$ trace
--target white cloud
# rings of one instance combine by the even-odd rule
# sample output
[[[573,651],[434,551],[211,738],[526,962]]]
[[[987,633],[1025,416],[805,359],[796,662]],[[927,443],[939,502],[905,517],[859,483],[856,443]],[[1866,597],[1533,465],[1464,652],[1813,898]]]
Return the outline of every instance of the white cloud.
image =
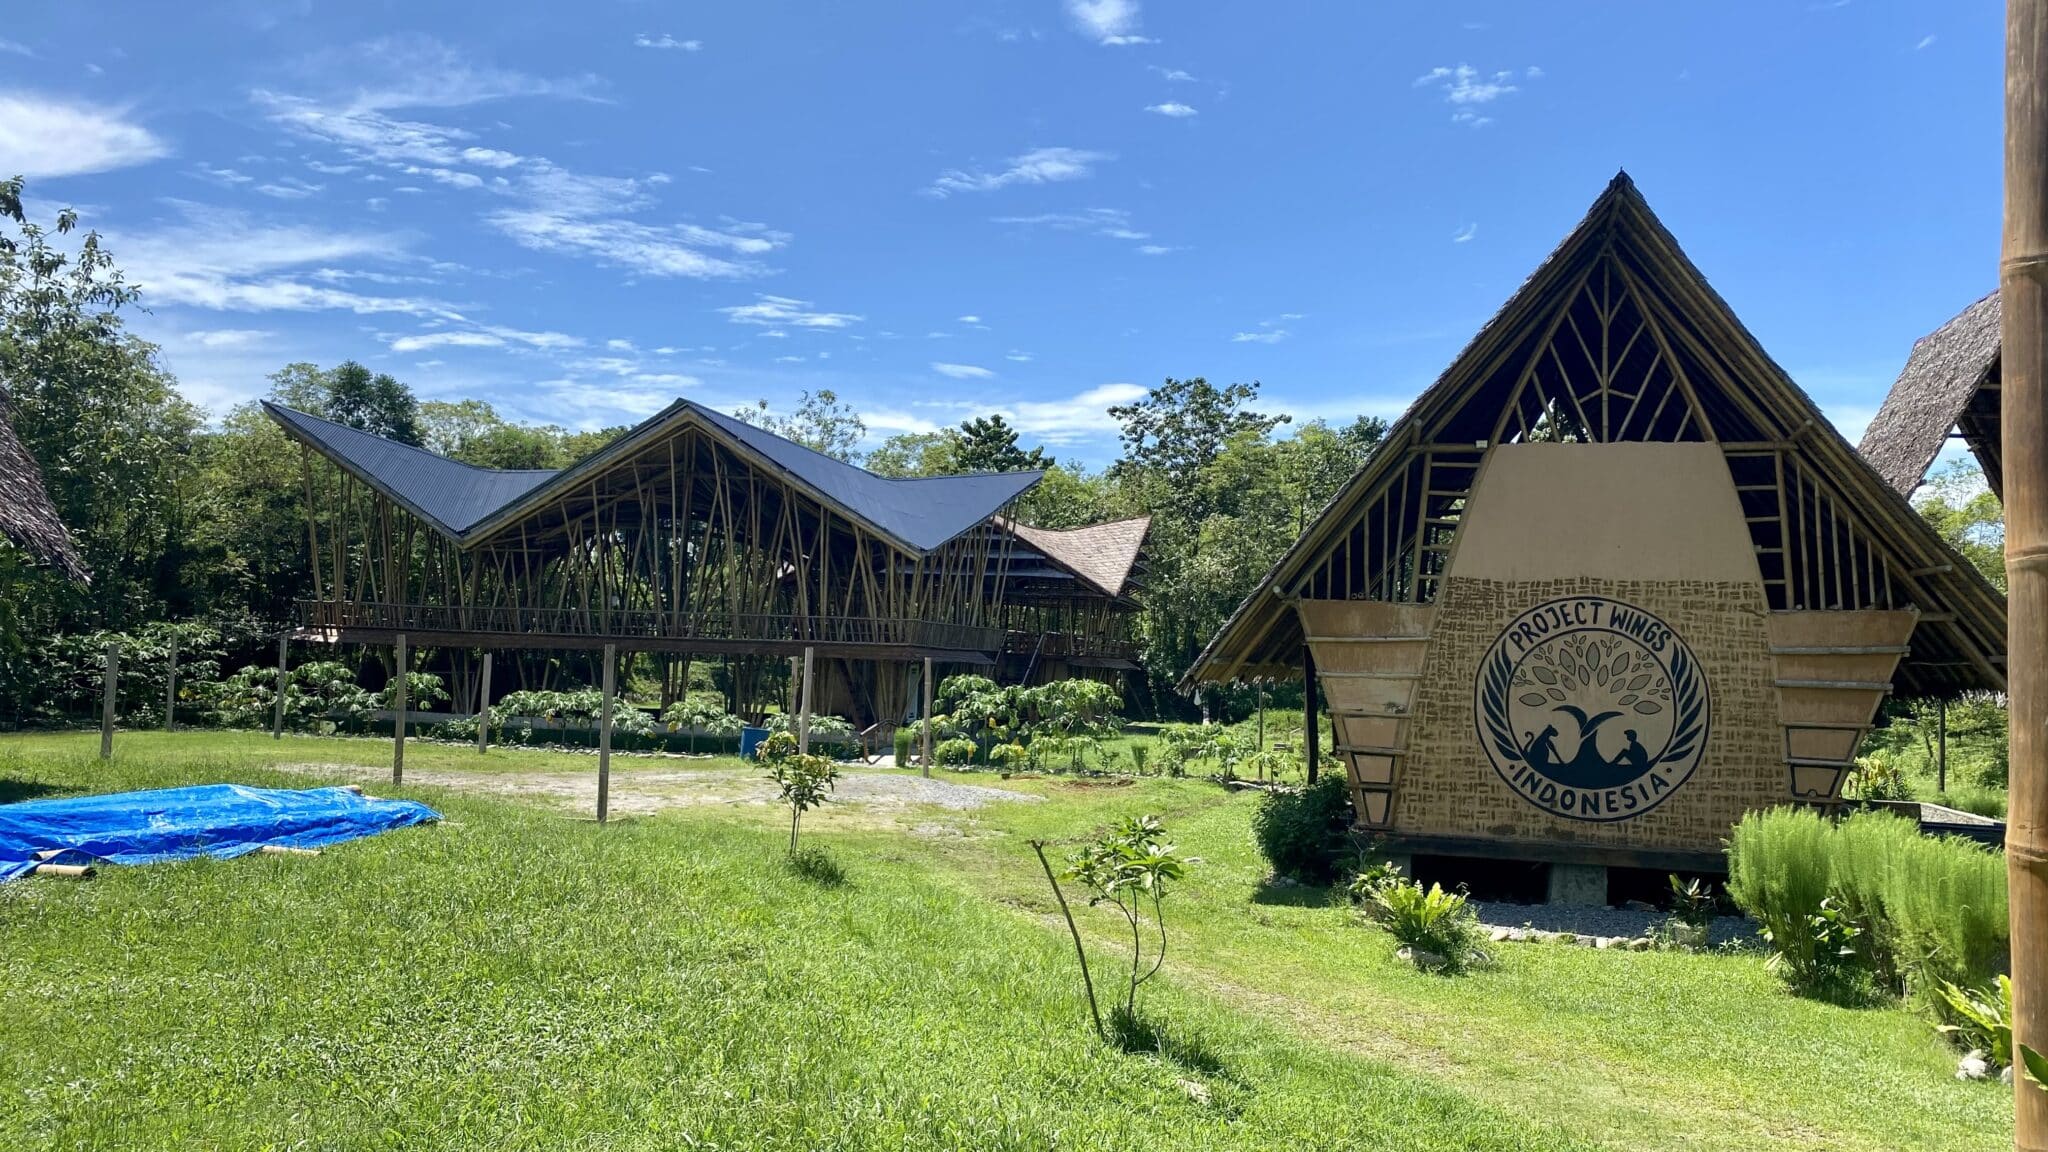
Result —
[[[810,302],[786,297],[762,294],[754,304],[717,308],[733,323],[829,329],[843,329],[862,320],[860,315],[814,311]],[[772,330],[762,335],[783,336],[782,332]]]
[[[1475,222],[1463,226],[1456,231],[1451,238],[1453,243],[1466,243],[1475,238],[1479,227]]]
[[[1153,244],[1138,245],[1137,251],[1141,254],[1149,256],[1156,256],[1168,254],[1180,249],[1175,246],[1169,246]]]
[[[403,314],[451,320],[462,319],[452,306],[426,297],[367,295],[312,282],[321,270],[352,261],[391,261],[406,258],[404,240],[392,234],[330,231],[308,226],[260,224],[241,214],[183,205],[185,222],[152,232],[111,232],[107,242],[148,305],[178,304],[221,311],[347,311],[359,314]]]
[[[260,342],[271,334],[265,331],[246,329],[219,329],[215,330],[196,330],[186,334],[185,339],[196,345],[208,348],[226,348],[241,347]]]
[[[231,168],[217,167],[202,162],[196,165],[190,174],[198,178],[226,187],[252,183],[254,178]]]
[[[635,345],[630,340],[614,338],[606,340],[605,345],[608,350],[623,352],[631,352],[636,351]]]
[[[1272,344],[1276,344],[1286,339],[1290,334],[1288,330],[1281,328],[1275,328],[1259,331],[1241,331],[1232,336],[1232,342]]]
[[[1047,228],[1062,231],[1083,231],[1115,239],[1138,240],[1149,238],[1149,234],[1131,227],[1129,212],[1119,209],[1095,208],[1073,213],[1043,213],[1027,216],[1011,216],[991,218],[994,223]]]
[[[170,146],[146,129],[128,120],[125,111],[33,93],[0,91],[0,171],[33,179],[97,173],[147,163],[170,154]]]
[[[253,190],[260,194],[274,198],[291,200],[309,197],[321,191],[323,186],[286,176],[276,180],[257,185]]]
[[[27,46],[18,42],[0,38],[0,53],[15,54],[33,58],[36,54]]]
[[[1019,430],[1050,443],[1057,443],[1118,432],[1120,424],[1108,415],[1108,408],[1133,402],[1146,396],[1146,388],[1130,383],[1111,383],[1092,388],[1066,400],[1017,403],[1006,415]]]
[[[1019,350],[1013,350],[1005,354],[1005,358],[1014,362],[1029,362],[1033,360],[1033,355]]]
[[[399,353],[409,353],[441,347],[501,347],[504,343],[503,339],[488,333],[473,331],[441,331],[397,338],[390,343],[391,351]]]
[[[1445,101],[1453,107],[1452,121],[1476,128],[1492,122],[1492,117],[1480,113],[1479,109],[1520,90],[1514,81],[1519,77],[1514,71],[1498,71],[1485,75],[1470,65],[1462,62],[1453,67],[1436,67],[1416,79],[1413,86],[1439,88],[1443,93]],[[1530,66],[1520,76],[1529,79],[1540,79],[1545,74],[1540,67]]]
[[[930,366],[935,373],[954,379],[989,379],[994,377],[995,373],[988,369],[979,366],[941,362],[933,362]]]
[[[1145,111],[1172,118],[1190,118],[1198,115],[1198,110],[1187,104],[1176,102],[1166,102],[1158,104],[1147,106]]]
[[[1923,50],[1929,47],[1935,43],[1937,39],[1935,35],[1930,34],[1919,40],[1914,46],[1915,51]]]
[[[680,40],[666,33],[656,36],[641,32],[634,40],[634,45],[641,48],[698,52],[703,46],[702,41],[695,39]]]
[[[941,174],[925,191],[930,196],[943,198],[957,192],[986,192],[1017,184],[1037,185],[1081,179],[1092,175],[1094,164],[1115,158],[1111,154],[1067,147],[1052,147],[1035,149],[1009,159],[1003,169],[993,172],[984,170],[970,171],[954,169]]]
[[[1117,45],[1150,42],[1137,35],[1140,17],[1138,0],[1066,0],[1066,9],[1077,30],[1105,45]]]
[[[1194,82],[1197,78],[1184,70],[1172,68],[1166,68],[1155,65],[1147,65],[1148,70],[1153,72],[1169,82]]]
[[[956,318],[960,323],[972,325],[977,325],[981,323],[981,316],[970,314],[960,316]]]

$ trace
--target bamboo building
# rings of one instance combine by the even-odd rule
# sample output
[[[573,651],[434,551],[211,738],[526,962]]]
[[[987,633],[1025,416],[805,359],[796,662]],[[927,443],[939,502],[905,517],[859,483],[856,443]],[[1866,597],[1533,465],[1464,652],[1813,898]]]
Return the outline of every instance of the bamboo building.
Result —
[[[37,563],[45,564],[75,580],[86,581],[90,576],[47,492],[40,468],[12,429],[6,393],[0,390],[0,539]]]
[[[1548,862],[1551,890],[1601,898],[1607,866],[1721,871],[1720,843],[1745,810],[1791,802],[1831,805],[1885,694],[1943,695],[2004,686],[2006,603],[1853,448],[1746,330],[1622,173],[1596,200],[1587,215],[1394,426],[1380,449],[1332,500],[1210,642],[1182,685],[1307,674],[1326,698],[1359,825],[1399,855]]]
[[[757,717],[780,695],[782,662],[809,651],[819,662],[812,709],[890,728],[912,713],[925,660],[939,670],[1011,671],[1027,679],[1134,668],[1129,628],[1142,523],[1047,533],[1015,523],[1007,512],[1042,474],[1027,472],[896,479],[878,476],[686,399],[682,399],[561,472],[483,469],[267,402],[264,409],[303,449],[307,545],[314,562],[312,596],[299,604],[299,639],[386,647],[398,641],[455,652],[616,650],[723,659],[733,677],[736,711]]]
[[[1961,439],[1980,464],[1989,490],[2003,501],[2004,489],[2001,450],[2001,338],[1999,294],[1994,290],[1915,344],[1906,364],[1862,438],[1859,450],[1895,490],[1908,497],[1924,481],[1927,471],[1949,439]]]

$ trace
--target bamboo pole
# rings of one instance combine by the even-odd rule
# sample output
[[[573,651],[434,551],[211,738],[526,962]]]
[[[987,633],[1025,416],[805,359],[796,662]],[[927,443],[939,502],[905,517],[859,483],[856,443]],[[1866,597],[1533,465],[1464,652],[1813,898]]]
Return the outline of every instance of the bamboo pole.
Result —
[[[280,635],[278,642],[278,657],[273,716],[273,740],[280,740],[284,720],[288,683],[288,635]]]
[[[408,686],[408,664],[406,638],[404,633],[398,633],[395,642],[395,658],[396,676],[393,699],[394,731],[393,785],[398,785],[403,783],[404,756],[406,741],[406,719]]]
[[[2014,1043],[2048,1051],[2048,67],[2048,0],[2008,0],[2004,223],[2001,266],[2002,390],[2007,567],[2009,583],[2008,676],[2011,771],[2007,842]],[[2015,1148],[2022,1152],[2048,1152],[2048,1096],[2022,1075],[2015,1075]]]
[[[1318,687],[1315,664],[1312,649],[1305,643],[1302,651],[1304,686],[1304,739],[1303,744],[1306,766],[1306,780],[1309,785],[1314,785],[1318,778],[1320,731],[1317,704]]]
[[[616,649],[615,644],[606,644],[603,651],[602,700],[599,734],[599,757],[597,799],[597,819],[600,824],[607,822],[610,761],[614,706]]]
[[[488,745],[489,723],[489,711],[491,695],[493,662],[493,654],[487,651],[483,655],[477,712],[477,747],[479,754],[486,753]]]
[[[172,630],[169,641],[167,665],[166,706],[164,726],[166,732],[174,731],[178,656],[178,637],[176,632]]]
[[[809,750],[811,711],[812,713],[815,649],[809,645],[803,649],[801,700],[798,718],[798,738],[800,754],[808,754]]]
[[[922,776],[930,778],[933,756],[932,714],[934,689],[933,682],[933,662],[931,657],[925,656],[923,662],[920,756]]]
[[[100,759],[106,760],[112,757],[118,678],[119,646],[117,641],[109,641],[106,647],[104,661],[104,680],[101,725]]]

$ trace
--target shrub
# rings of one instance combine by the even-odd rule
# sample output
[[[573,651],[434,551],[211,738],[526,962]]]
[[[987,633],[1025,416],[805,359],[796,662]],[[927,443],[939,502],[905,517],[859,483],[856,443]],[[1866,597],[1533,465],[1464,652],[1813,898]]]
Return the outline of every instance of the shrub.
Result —
[[[1965,990],[1952,983],[1943,983],[1939,993],[1947,1008],[1947,1015],[1957,1022],[1938,1025],[1937,1030],[1948,1036],[1966,1050],[1981,1051],[1995,1067],[2009,1067],[2013,1064],[2012,1011],[2012,985],[2009,976],[1999,975],[1996,989]]]
[[[1889,755],[1880,752],[1858,760],[1849,781],[1847,791],[1852,798],[1868,801],[1906,801],[1912,798],[1910,786],[1900,765]]]
[[[1857,931],[1850,940],[1860,962],[1888,991],[1914,994],[1945,1015],[1942,984],[1984,988],[2009,967],[2009,932],[2004,861],[1994,851],[1960,839],[1923,837],[1912,821],[1881,812],[1859,813],[1834,824],[1809,811],[1778,809],[1745,817],[1730,840],[1730,894],[1745,911],[1761,922],[1795,985],[1827,986],[1840,983],[1828,967],[1838,958],[1828,950],[1834,931],[1823,912],[1834,912]]]
[[[773,733],[761,741],[755,748],[755,758],[762,763],[773,764],[794,758],[799,754],[799,744],[795,734],[786,731]]]
[[[892,740],[895,766],[906,767],[912,762],[913,751],[916,746],[916,735],[908,726],[895,729]]]
[[[940,742],[934,749],[934,758],[939,764],[956,766],[971,764],[977,748],[973,740],[962,738],[954,738]]]
[[[778,786],[779,798],[791,809],[791,833],[788,851],[792,857],[798,856],[800,821],[803,813],[825,802],[838,777],[837,766],[829,759],[819,755],[797,753],[779,754],[774,757],[761,757],[771,766],[767,777]],[[789,734],[779,732],[763,742],[763,748]]]
[[[673,731],[680,729],[687,730],[686,749],[694,754],[696,737],[701,733],[720,738],[728,738],[739,735],[744,723],[739,717],[727,712],[718,700],[698,694],[692,694],[683,700],[670,705],[660,718]]]
[[[1464,970],[1477,956],[1477,947],[1481,934],[1477,919],[1463,895],[1446,891],[1436,883],[1425,890],[1418,883],[1396,877],[1384,880],[1370,890],[1365,915],[1412,950],[1439,958],[1442,970],[1453,972]]]
[[[1004,743],[996,746],[989,750],[988,758],[991,763],[1006,769],[1016,769],[1027,763],[1030,755],[1024,746],[1016,743]]]
[[[1349,814],[1344,778],[1332,775],[1303,790],[1275,790],[1264,797],[1252,818],[1252,831],[1260,850],[1276,874],[1308,883],[1327,884],[1336,878],[1347,849]]]

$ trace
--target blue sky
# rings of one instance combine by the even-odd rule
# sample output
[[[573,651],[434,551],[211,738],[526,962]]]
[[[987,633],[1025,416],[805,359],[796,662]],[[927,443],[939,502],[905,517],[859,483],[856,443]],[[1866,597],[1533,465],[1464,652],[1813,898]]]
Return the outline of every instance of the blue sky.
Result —
[[[400,376],[427,398],[484,397],[512,416],[588,427],[637,420],[681,393],[725,408],[831,387],[863,411],[876,437],[999,410],[1064,456],[1099,465],[1116,454],[1106,409],[1168,375],[1263,381],[1270,407],[1306,416],[1394,415],[1437,374],[1624,166],[1739,316],[1853,439],[1875,409],[1914,340],[1996,284],[2003,6],[1986,0],[1910,5],[1861,0],[1762,3],[1168,4],[1155,0],[696,5],[590,0],[574,8],[506,0],[489,11],[416,2],[18,5],[0,27],[0,171],[25,173],[42,212],[75,204],[146,292],[136,330],[159,342],[189,396],[214,411],[263,392],[265,375],[287,361],[356,359]]]

